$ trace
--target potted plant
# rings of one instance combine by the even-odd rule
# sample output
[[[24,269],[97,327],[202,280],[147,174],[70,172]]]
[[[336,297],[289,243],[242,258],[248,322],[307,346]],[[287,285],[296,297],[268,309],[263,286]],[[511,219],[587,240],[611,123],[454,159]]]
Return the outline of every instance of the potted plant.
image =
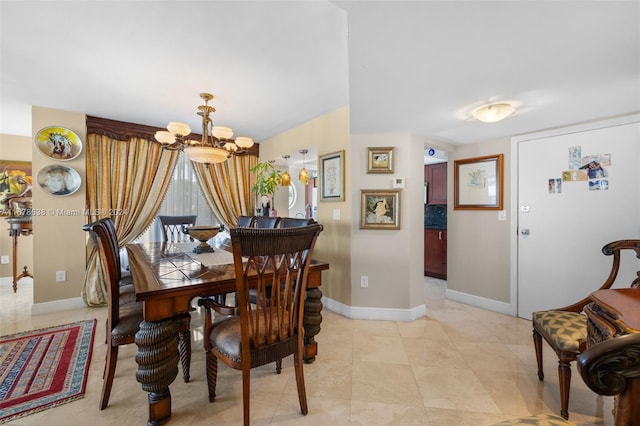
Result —
[[[256,182],[251,189],[258,197],[262,196],[262,215],[277,215],[276,209],[270,209],[274,204],[274,195],[277,188],[282,182],[282,173],[273,166],[272,162],[260,162],[250,169],[250,171],[256,174]]]

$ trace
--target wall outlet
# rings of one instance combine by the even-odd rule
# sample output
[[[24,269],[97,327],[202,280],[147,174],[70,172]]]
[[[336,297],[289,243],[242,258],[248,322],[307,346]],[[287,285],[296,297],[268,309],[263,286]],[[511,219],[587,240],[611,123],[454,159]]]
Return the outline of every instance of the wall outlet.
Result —
[[[7,255],[2,255],[0,258],[0,263],[3,264],[8,264],[9,262],[9,256]]]
[[[61,282],[66,281],[66,271],[56,271],[56,280],[57,282]]]
[[[361,288],[368,288],[368,276],[361,276],[360,283]]]

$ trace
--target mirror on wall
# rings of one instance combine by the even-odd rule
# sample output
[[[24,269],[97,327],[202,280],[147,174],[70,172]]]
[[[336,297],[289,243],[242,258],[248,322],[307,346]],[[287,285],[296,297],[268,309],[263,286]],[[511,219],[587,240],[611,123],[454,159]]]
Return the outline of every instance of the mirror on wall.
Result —
[[[317,147],[311,146],[298,149],[292,152],[283,152],[280,157],[276,159],[275,166],[282,171],[287,170],[291,176],[291,184],[286,190],[282,188],[278,191],[283,195],[287,194],[287,204],[288,212],[279,211],[284,208],[284,203],[281,204],[276,201],[280,216],[298,217],[298,218],[311,217],[317,220],[317,200],[318,200],[316,183],[318,174],[317,167]],[[300,171],[304,166],[308,171],[310,176],[309,185],[304,185],[299,181],[298,176]],[[299,151],[304,149],[308,151],[304,155]],[[280,199],[284,199],[284,197],[277,195]],[[290,158],[284,158],[287,154]]]

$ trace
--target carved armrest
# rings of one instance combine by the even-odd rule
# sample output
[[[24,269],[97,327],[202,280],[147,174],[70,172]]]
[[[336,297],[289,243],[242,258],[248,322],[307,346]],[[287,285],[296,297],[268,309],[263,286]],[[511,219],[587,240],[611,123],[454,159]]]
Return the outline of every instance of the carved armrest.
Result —
[[[578,359],[578,369],[584,381],[591,390],[601,395],[617,395],[623,393],[627,387],[629,379],[640,378],[640,332],[616,337],[594,345],[581,354]]]
[[[198,306],[203,306],[207,309],[210,309],[221,315],[230,316],[234,316],[238,315],[238,308],[234,306],[223,305],[219,303],[215,300],[210,298],[202,298],[198,300]]]

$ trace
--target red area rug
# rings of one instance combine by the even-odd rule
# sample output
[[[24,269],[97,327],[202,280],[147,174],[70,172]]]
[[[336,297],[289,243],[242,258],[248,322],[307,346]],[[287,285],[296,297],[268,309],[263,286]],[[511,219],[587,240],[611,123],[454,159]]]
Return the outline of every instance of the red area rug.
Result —
[[[94,319],[0,337],[0,423],[4,423],[18,418],[78,399],[83,397],[91,358],[96,320]]]

